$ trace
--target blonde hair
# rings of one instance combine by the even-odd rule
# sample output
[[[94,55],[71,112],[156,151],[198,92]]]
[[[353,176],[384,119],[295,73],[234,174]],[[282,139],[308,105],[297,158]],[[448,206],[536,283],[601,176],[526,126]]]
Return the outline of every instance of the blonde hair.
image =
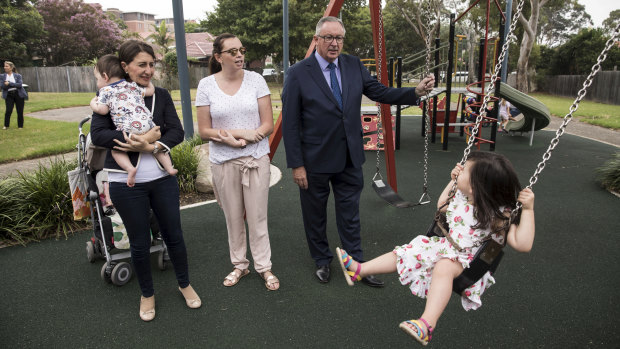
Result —
[[[11,68],[13,73],[16,73],[17,71],[14,63],[10,61],[5,61],[4,64],[8,64]]]

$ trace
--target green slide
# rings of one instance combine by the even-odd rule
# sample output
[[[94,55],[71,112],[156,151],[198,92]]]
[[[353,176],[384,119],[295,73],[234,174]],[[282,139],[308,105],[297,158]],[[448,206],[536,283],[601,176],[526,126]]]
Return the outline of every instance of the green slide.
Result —
[[[517,121],[509,121],[506,126],[506,131],[521,132],[528,132],[532,130],[533,122],[535,131],[542,129],[549,125],[551,116],[547,107],[542,103],[536,99],[525,94],[515,89],[504,83],[501,83],[500,88],[500,97],[501,97],[507,100],[521,111],[524,117]]]

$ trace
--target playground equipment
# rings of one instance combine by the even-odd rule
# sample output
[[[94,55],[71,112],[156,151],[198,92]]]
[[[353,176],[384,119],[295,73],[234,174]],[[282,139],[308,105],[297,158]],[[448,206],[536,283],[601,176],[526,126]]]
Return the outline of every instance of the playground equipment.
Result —
[[[504,238],[504,244],[500,245],[491,240],[487,240],[480,248],[470,264],[470,268],[464,270],[462,274],[453,281],[453,291],[459,294],[475,282],[488,271],[495,271],[503,255],[502,249],[506,242]],[[569,111],[548,147],[537,167],[530,179],[527,188],[532,188],[537,181],[552,153],[559,142],[559,138],[564,134],[566,126],[572,119],[572,115],[577,109],[580,102],[585,96],[588,88],[591,84],[595,75],[600,71],[601,63],[606,59],[608,51],[613,47],[620,32],[620,22],[616,27],[612,36],[607,42],[591,70]],[[502,50],[497,61],[495,70],[491,77],[489,89],[484,96],[480,114],[477,116],[475,125],[472,134],[476,134],[482,121],[487,113],[486,108],[491,98],[491,94],[499,80],[498,76],[503,59],[507,52],[510,42],[514,38],[510,35],[514,30],[524,4],[524,0],[520,0],[507,36],[508,40],[502,46]],[[441,225],[440,208],[435,215],[435,219],[428,232],[429,235],[443,233],[442,229],[436,229],[437,226]],[[522,208],[522,204],[518,201],[505,226],[507,229],[515,219]],[[464,166],[476,138],[471,137],[461,159],[460,164]],[[457,179],[455,179],[450,192],[448,203],[456,192],[457,184]]]
[[[427,122],[425,126],[424,170],[424,179],[422,193],[417,203],[407,201],[400,197],[395,190],[385,184],[382,177],[379,165],[380,161],[380,151],[377,146],[376,167],[376,171],[372,181],[372,185],[377,195],[390,204],[398,208],[409,208],[430,203],[431,199],[428,193],[428,137],[429,123]],[[429,20],[426,24],[427,35],[426,40],[426,50],[425,73],[423,77],[430,74],[430,67],[431,47],[430,42],[431,30]],[[380,36],[379,41],[379,51],[382,51],[382,46],[384,42],[382,35],[383,31],[383,24],[381,19],[380,6],[379,8],[379,28],[378,32]],[[382,58],[380,54],[378,60],[378,67],[382,67]],[[381,69],[378,69],[378,77],[381,82]],[[429,9],[427,12],[429,19],[431,11]],[[377,140],[383,139],[379,133]],[[390,117],[389,122],[392,122],[391,115],[387,115]],[[381,127],[379,123],[378,129],[380,133]],[[379,115],[382,109],[379,109]],[[377,119],[381,122],[381,118]],[[426,95],[428,98],[428,91]]]
[[[519,109],[523,115],[522,119],[515,121],[509,121],[505,128],[510,132],[526,132],[531,131],[530,138],[530,147],[533,142],[534,131],[542,129],[549,125],[551,118],[549,110],[543,103],[513,88],[507,84],[501,83],[499,95],[509,101]]]

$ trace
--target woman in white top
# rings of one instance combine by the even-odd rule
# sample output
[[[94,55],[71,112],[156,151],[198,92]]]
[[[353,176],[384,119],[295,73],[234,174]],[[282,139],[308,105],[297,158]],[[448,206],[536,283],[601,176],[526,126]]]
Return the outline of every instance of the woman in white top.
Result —
[[[24,120],[23,112],[24,108],[25,100],[28,99],[28,95],[23,86],[22,76],[17,73],[15,66],[11,61],[4,61],[4,74],[0,74],[0,83],[2,83],[2,98],[5,99],[5,116],[3,129],[8,129],[10,124],[10,119],[14,106],[16,107],[18,118],[18,128],[23,128]]]
[[[236,36],[226,33],[218,36],[213,43],[213,55],[209,63],[211,75],[201,80],[198,86],[196,100],[199,132],[203,140],[210,140],[209,156],[212,168],[214,189],[218,202],[225,214],[228,233],[230,256],[234,269],[224,280],[224,286],[234,286],[241,278],[249,273],[249,261],[246,257],[247,247],[245,221],[247,219],[249,233],[249,242],[255,269],[262,277],[268,290],[276,290],[280,287],[279,281],[271,271],[271,252],[269,240],[267,214],[270,168],[268,136],[273,132],[273,116],[269,89],[264,79],[260,74],[243,69],[246,50]]]

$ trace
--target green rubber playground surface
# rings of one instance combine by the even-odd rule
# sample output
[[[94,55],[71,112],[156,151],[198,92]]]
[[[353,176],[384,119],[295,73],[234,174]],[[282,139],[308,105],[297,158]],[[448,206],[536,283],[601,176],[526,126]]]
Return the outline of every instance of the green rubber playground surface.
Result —
[[[359,284],[348,288],[335,260],[332,264],[332,282],[322,285],[316,280],[303,229],[297,189],[284,162],[284,149],[280,147],[273,163],[283,171],[283,179],[270,190],[269,220],[274,272],[282,283],[278,292],[268,292],[255,270],[232,288],[220,284],[232,268],[229,261],[225,223],[221,210],[214,203],[181,211],[189,256],[191,283],[204,300],[200,310],[188,309],[179,293],[172,270],[160,271],[152,257],[158,317],[148,324],[138,318],[139,288],[135,278],[121,288],[104,282],[100,279],[101,259],[92,264],[86,260],[85,243],[92,233],[84,232],[61,241],[45,241],[28,245],[0,249],[0,346],[6,348],[398,348],[420,346],[397,327],[401,321],[419,316],[425,301],[411,295],[408,288],[400,285],[395,274],[382,276],[387,286],[378,290]],[[454,295],[436,329],[430,348],[616,348],[620,340],[619,250],[620,199],[599,187],[593,170],[609,159],[618,148],[565,134],[534,188],[537,233],[532,253],[522,255],[508,248],[495,276],[497,283],[482,297],[483,307],[466,313]],[[434,216],[434,204],[413,209],[392,209],[377,197],[369,184],[374,172],[375,152],[368,152],[365,170],[366,186],[360,202],[365,256],[368,260],[424,232]],[[419,119],[404,119],[401,149],[396,152],[399,192],[406,199],[417,200],[421,193],[423,149]],[[527,183],[554,133],[538,131],[530,148],[528,136],[498,136],[497,151],[508,156],[516,167],[523,185]],[[451,168],[463,157],[464,139],[450,134],[448,151],[442,151],[439,143],[430,145],[429,192],[434,201],[448,181]],[[339,245],[331,201],[327,226],[333,251]]]

